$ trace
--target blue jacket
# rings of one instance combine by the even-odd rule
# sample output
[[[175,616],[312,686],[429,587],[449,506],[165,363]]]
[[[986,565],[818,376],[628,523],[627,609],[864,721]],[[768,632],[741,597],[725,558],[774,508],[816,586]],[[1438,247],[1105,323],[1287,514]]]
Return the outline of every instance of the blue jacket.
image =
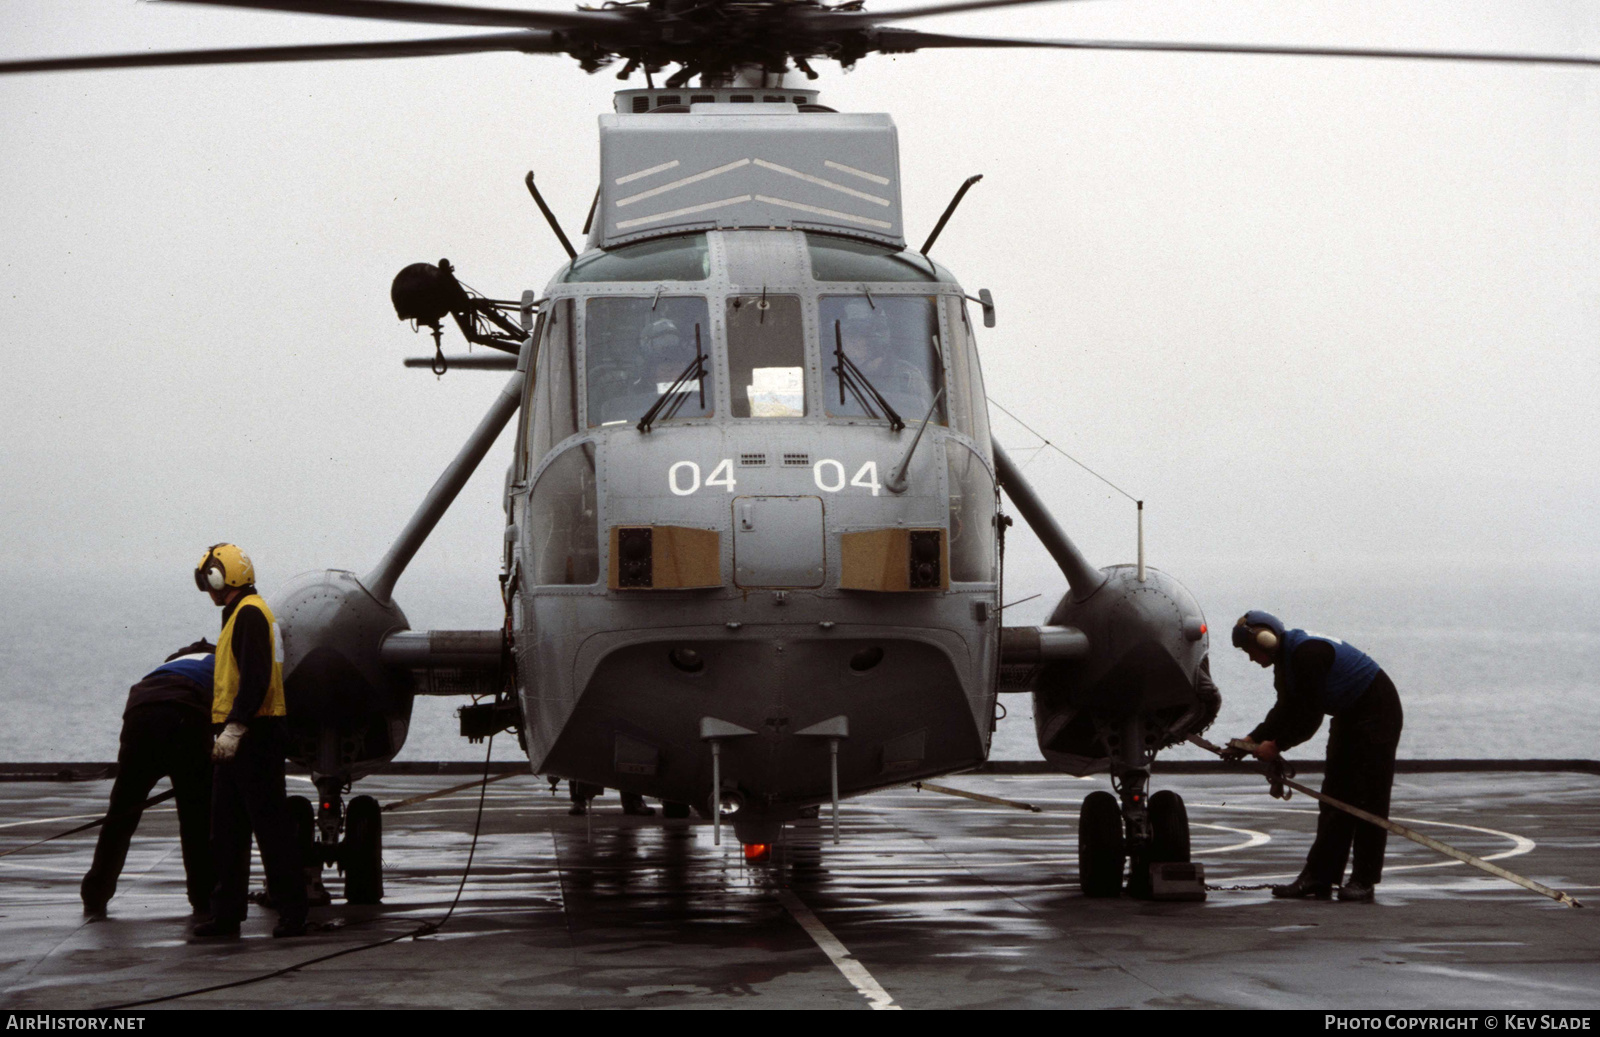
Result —
[[[1308,632],[1302,629],[1285,630],[1282,652],[1275,668],[1275,685],[1281,692],[1295,692],[1295,667],[1283,664],[1292,658],[1296,650],[1308,641],[1321,641],[1334,646],[1334,662],[1320,688],[1311,689],[1316,702],[1324,714],[1333,715],[1353,705],[1381,669],[1375,661],[1355,647],[1337,638]]]

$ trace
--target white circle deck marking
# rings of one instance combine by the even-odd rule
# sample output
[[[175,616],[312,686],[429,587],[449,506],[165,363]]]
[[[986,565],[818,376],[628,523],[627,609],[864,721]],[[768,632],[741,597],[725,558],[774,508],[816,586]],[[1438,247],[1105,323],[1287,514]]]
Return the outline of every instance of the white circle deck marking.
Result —
[[[1227,853],[1268,844],[1272,838],[1269,834],[1255,830],[1191,821],[1190,827],[1207,828],[1246,836],[1245,841],[1213,849],[1191,850],[1191,856]]]
[[[1433,820],[1392,817],[1395,822],[1410,825],[1432,825],[1464,830],[1506,839],[1513,843],[1512,848],[1496,854],[1480,856],[1483,861],[1495,861],[1530,853],[1537,845],[1536,841],[1521,835],[1479,826]],[[1461,861],[1451,859],[1424,864],[1385,866],[1385,874],[1416,871],[1466,864]],[[1299,872],[1256,876],[1231,876],[1228,881],[1235,883],[1264,882],[1273,879],[1297,877]],[[1307,811],[1287,810],[1283,812],[1311,813]]]

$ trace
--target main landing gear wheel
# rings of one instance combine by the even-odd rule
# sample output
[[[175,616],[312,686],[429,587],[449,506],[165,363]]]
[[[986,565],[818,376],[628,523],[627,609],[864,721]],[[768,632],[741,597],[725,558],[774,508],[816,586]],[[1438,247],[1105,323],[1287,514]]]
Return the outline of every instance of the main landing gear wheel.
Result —
[[[1153,896],[1151,869],[1153,865],[1167,863],[1188,863],[1190,859],[1190,836],[1186,810],[1180,795],[1169,790],[1161,790],[1150,796],[1147,805],[1147,814],[1150,836],[1148,844],[1140,851],[1131,855],[1127,885],[1128,895],[1147,900]]]
[[[352,904],[379,904],[383,895],[381,849],[381,809],[374,797],[363,795],[350,800],[345,819],[345,837],[340,848],[340,860],[345,876],[345,892],[347,901]]]
[[[1081,805],[1079,823],[1079,872],[1082,891],[1088,897],[1115,897],[1121,894],[1122,875],[1126,854],[1122,814],[1118,801],[1111,793],[1101,790],[1089,794]]]
[[[1160,790],[1149,798],[1148,811],[1152,837],[1150,856],[1151,863],[1190,862],[1191,856],[1190,832],[1185,805],[1180,795],[1170,790]]]

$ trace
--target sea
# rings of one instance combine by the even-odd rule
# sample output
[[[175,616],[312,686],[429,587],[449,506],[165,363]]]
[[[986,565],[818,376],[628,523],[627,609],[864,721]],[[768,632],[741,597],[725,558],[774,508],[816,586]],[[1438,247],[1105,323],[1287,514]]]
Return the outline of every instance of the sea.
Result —
[[[1600,713],[1600,567],[1568,564],[1506,565],[1481,560],[1375,561],[1334,566],[1272,565],[1247,560],[1195,562],[1178,574],[1200,602],[1212,628],[1212,670],[1225,702],[1211,735],[1221,739],[1245,734],[1273,704],[1270,673],[1254,666],[1226,640],[1234,619],[1252,606],[1273,611],[1289,624],[1348,640],[1378,660],[1399,688],[1405,714],[1401,758],[1596,758]],[[41,568],[0,571],[0,762],[107,761],[115,759],[126,690],[168,654],[203,635],[215,639],[219,613],[192,585],[190,574],[129,571],[77,578]],[[425,570],[406,574],[396,593],[414,629],[498,627],[502,611],[494,578]],[[482,760],[487,747],[459,737],[454,699],[418,697],[402,760]],[[1020,567],[1036,582],[1013,578],[1005,588],[1007,624],[1042,623],[1064,589],[1045,564]],[[1028,695],[1002,695],[991,759],[1039,760]],[[1290,756],[1319,758],[1326,738],[1326,728]],[[519,759],[515,738],[500,738],[492,750],[494,759]],[[1203,758],[1199,749],[1181,745],[1163,755],[1169,759]]]

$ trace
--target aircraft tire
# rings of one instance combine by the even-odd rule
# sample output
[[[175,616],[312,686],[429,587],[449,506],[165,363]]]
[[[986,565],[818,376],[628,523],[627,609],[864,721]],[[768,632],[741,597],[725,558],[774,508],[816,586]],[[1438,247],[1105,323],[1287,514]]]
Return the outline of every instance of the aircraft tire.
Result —
[[[369,905],[380,903],[383,895],[382,868],[381,810],[374,797],[363,795],[352,798],[347,809],[345,824],[346,831],[340,854],[345,877],[345,894],[348,903]]]
[[[691,809],[688,804],[669,801],[662,801],[662,817],[669,819],[687,819],[690,815]]]
[[[303,867],[321,863],[316,859],[314,810],[310,800],[302,796],[289,796],[287,801],[296,849]]]
[[[1121,809],[1115,796],[1101,789],[1086,797],[1080,810],[1079,827],[1079,873],[1081,890],[1088,897],[1115,897],[1120,895],[1126,852]]]
[[[1191,858],[1190,830],[1185,805],[1180,795],[1170,790],[1160,790],[1153,794],[1147,803],[1152,836],[1150,859],[1151,863],[1189,862]]]

